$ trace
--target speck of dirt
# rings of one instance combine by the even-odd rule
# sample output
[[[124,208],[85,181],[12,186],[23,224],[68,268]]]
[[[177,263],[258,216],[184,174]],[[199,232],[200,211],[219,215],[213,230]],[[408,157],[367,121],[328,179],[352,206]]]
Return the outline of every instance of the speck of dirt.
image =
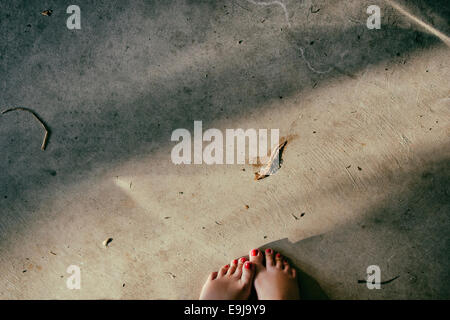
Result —
[[[50,10],[46,10],[42,12],[41,11],[41,15],[46,16],[51,16],[53,12],[53,10],[49,9]]]
[[[249,206],[247,205],[245,205],[245,209],[249,209]]]
[[[362,171],[362,168],[358,166],[359,167],[357,167],[359,171]]]
[[[183,192],[179,192],[180,195],[183,195],[185,193]]]
[[[238,44],[239,43],[240,45],[243,41],[244,40],[239,40]]]
[[[301,217],[305,216],[305,212],[301,213],[300,217]]]
[[[109,238],[103,241],[103,246],[108,247],[109,245],[113,240],[113,238]]]
[[[46,172],[52,176],[56,176],[57,174],[58,173],[54,170],[48,169],[50,170],[46,170]]]

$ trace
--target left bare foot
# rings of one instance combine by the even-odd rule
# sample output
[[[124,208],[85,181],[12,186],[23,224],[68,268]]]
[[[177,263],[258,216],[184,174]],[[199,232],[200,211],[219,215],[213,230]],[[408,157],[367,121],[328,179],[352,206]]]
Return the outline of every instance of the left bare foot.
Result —
[[[230,265],[223,266],[218,272],[211,273],[203,287],[200,296],[200,300],[244,300],[248,299],[251,291],[253,278],[255,269],[252,263],[246,260],[246,258],[240,258],[242,259],[232,261]]]

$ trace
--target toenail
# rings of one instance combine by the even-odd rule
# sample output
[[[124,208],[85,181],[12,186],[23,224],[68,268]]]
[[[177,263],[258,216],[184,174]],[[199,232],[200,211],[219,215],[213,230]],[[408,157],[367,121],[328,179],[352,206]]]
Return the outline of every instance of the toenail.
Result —
[[[251,255],[253,256],[257,256],[259,252],[257,249],[253,249],[255,250],[252,250]]]
[[[245,263],[247,259],[244,257],[243,256],[240,260],[241,263]]]
[[[252,263],[250,262],[246,262],[244,265],[245,268],[247,269],[251,269]]]
[[[272,249],[266,249],[266,253],[268,254],[272,254]]]
[[[238,262],[239,261],[235,259],[234,261],[233,259],[233,264],[237,264]]]
[[[226,265],[225,267],[226,269],[229,268],[229,265]]]
[[[280,252],[279,254],[278,252],[276,255],[277,258],[280,258],[281,256]]]

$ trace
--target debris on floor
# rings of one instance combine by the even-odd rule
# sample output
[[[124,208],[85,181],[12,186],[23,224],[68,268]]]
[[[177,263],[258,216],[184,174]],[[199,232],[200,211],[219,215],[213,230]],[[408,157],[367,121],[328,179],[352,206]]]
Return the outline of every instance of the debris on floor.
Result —
[[[41,151],[42,149],[44,151],[46,147],[49,135],[49,131],[50,132],[48,128],[42,119],[33,111],[27,108],[19,107],[15,107],[17,108],[12,108],[5,110],[1,113],[3,115],[9,112],[16,111],[24,111],[32,114],[35,119],[39,122],[44,129],[45,131],[45,133],[41,147]]]
[[[51,16],[53,12],[53,10],[49,9],[50,10],[46,10],[42,12],[41,11],[41,15],[46,16]]]
[[[380,282],[381,283],[375,283],[377,284],[384,285],[392,282],[401,276],[399,275],[389,280]],[[370,283],[372,282],[368,282],[367,280],[358,280],[358,283]]]
[[[113,238],[109,238],[105,240],[104,240],[102,244],[104,245],[102,246],[108,247],[109,245],[113,240]]]
[[[254,179],[256,180],[260,180],[265,178],[277,172],[281,166],[281,157],[283,150],[287,143],[287,139],[284,139],[278,146],[274,148],[268,161],[266,165],[262,167],[259,171],[255,173],[255,175]]]

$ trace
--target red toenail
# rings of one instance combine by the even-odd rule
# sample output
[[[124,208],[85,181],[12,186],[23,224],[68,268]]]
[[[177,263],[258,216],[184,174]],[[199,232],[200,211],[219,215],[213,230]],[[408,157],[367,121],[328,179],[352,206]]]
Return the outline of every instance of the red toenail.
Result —
[[[257,249],[253,249],[255,250],[252,250],[251,255],[253,256],[257,256],[259,252]]]
[[[239,261],[235,259],[234,261],[233,259],[233,264],[237,264],[238,262]]]
[[[247,269],[251,269],[252,263],[250,262],[246,262],[244,265],[245,268]]]
[[[278,252],[276,255],[277,258],[280,258],[281,256],[280,252],[279,254]]]
[[[229,268],[229,265],[226,265],[225,268]]]
[[[266,249],[266,253],[268,254],[272,254],[272,249]]]
[[[243,256],[240,260],[241,263],[245,263],[247,259],[244,257]]]

